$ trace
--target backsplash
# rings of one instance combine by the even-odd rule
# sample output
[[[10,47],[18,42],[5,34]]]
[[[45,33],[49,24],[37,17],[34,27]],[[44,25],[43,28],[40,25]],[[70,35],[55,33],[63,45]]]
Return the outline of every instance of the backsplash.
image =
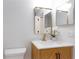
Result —
[[[75,41],[75,31],[74,27],[76,27],[74,25],[71,25],[67,26],[58,26],[58,31],[60,32],[58,37],[62,39],[60,40],[70,41],[68,40],[72,41],[73,40]],[[72,40],[71,40],[71,39],[72,39]]]

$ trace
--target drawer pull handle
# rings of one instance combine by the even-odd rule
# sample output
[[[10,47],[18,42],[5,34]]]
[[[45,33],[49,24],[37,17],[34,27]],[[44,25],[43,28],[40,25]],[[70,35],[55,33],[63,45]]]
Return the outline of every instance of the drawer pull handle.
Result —
[[[60,53],[58,53],[58,59],[60,59]]]
[[[58,53],[55,53],[56,57],[56,59],[58,59]]]
[[[60,53],[55,53],[56,57],[56,59],[60,59]]]

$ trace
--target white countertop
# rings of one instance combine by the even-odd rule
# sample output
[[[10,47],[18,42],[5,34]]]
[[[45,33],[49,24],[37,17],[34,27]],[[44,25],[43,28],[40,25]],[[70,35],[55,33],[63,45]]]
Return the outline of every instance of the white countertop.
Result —
[[[33,38],[35,39],[31,42],[39,49],[52,48],[64,47],[75,46],[75,33],[74,26],[72,25],[68,26],[64,26],[58,27],[58,30],[60,33],[57,39],[55,40],[53,40],[41,41],[39,37],[37,35],[36,38]]]
[[[31,42],[39,49],[41,49],[52,48],[65,47],[74,46],[74,42],[72,41],[63,41],[55,40],[57,41],[51,40],[43,41],[39,40],[35,40]]]

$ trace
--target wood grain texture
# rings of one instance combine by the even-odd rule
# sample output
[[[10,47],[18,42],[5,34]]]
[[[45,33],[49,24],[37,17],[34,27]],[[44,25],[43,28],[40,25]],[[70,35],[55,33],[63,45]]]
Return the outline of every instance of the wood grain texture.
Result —
[[[59,48],[60,58],[61,59],[72,59],[73,52],[72,54],[73,51],[73,48],[71,47],[62,47],[64,48]]]
[[[32,44],[32,59],[40,59],[40,55],[39,57],[40,54],[40,51]]]
[[[73,52],[72,54],[73,50],[72,52],[73,47],[66,47],[58,48],[54,48],[42,49],[37,49],[32,43],[32,59],[72,59],[72,56]]]

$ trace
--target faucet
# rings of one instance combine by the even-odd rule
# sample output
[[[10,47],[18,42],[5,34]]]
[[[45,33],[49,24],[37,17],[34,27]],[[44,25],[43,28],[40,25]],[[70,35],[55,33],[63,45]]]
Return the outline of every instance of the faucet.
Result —
[[[51,34],[50,34],[54,39],[59,33],[57,30],[57,28],[53,28],[53,30],[51,30]]]
[[[52,37],[56,37],[56,33],[55,35],[56,31],[57,30],[53,30],[53,34],[51,34]]]

